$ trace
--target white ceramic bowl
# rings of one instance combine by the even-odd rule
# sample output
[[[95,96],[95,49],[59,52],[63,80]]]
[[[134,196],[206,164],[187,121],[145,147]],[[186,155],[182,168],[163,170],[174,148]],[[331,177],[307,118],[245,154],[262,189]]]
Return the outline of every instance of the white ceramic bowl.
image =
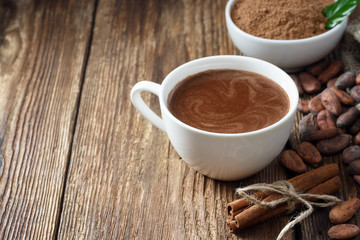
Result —
[[[161,85],[148,81],[140,81],[132,88],[130,96],[132,102],[142,115],[167,134],[174,148],[182,158],[186,162],[196,170],[203,174],[215,179],[224,180],[235,180],[247,177],[261,170],[274,160],[283,148],[290,135],[293,125],[299,97],[297,88],[292,79],[284,71],[270,63],[258,59],[242,56],[212,56],[194,60],[186,63],[178,67],[168,74]],[[178,82],[194,74],[213,69],[228,69],[243,70],[257,73],[271,79],[280,85],[289,96],[290,106],[289,112],[280,120],[272,125],[265,128],[250,132],[234,134],[214,133],[201,130],[190,126],[180,121],[171,114],[167,107],[167,103],[168,95]],[[161,118],[146,105],[141,96],[142,91],[150,92],[158,96],[161,109]]]
[[[339,42],[347,26],[347,19],[339,25],[332,29],[326,32],[316,36],[308,38],[293,40],[277,40],[261,38],[247,33],[238,28],[231,19],[231,7],[239,0],[229,0],[226,6],[225,13],[226,24],[230,37],[237,48],[246,55],[268,61],[288,72],[296,71],[323,58],[333,50]]]

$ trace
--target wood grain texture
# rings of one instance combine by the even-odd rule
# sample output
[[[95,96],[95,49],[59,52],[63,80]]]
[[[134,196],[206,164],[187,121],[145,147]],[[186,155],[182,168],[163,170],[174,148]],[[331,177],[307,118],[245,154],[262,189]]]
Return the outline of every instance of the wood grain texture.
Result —
[[[0,79],[1,77],[0,86],[0,139],[3,139],[5,124],[10,111],[11,99],[15,92],[15,87],[20,75],[16,69],[20,69],[22,62],[22,58],[21,56],[26,46],[26,43],[22,43],[20,34],[19,23],[20,20],[16,18],[18,10],[16,4],[11,1],[2,1],[0,7],[0,45]]]
[[[1,149],[2,155],[0,169],[0,239],[54,239],[58,228],[67,164],[69,156],[78,101],[84,60],[91,29],[92,12],[94,4],[87,1],[25,1],[1,1],[0,22],[2,23],[0,29],[0,126]]]
[[[93,39],[80,104],[79,115],[75,133],[59,233],[59,239],[251,239],[274,239],[288,220],[288,217],[279,218],[275,221],[265,223],[237,234],[230,234],[225,225],[226,214],[225,207],[227,203],[235,198],[234,193],[235,187],[261,181],[269,182],[285,178],[285,172],[276,162],[260,173],[243,181],[233,182],[215,181],[195,172],[182,161],[169,143],[167,136],[142,117],[131,105],[129,95],[132,85],[141,80],[148,80],[159,83],[172,70],[179,65],[195,58],[219,54],[239,54],[232,44],[225,29],[224,10],[226,1],[139,1],[99,1],[97,8]],[[144,94],[145,101],[156,111],[160,112],[156,97]]]
[[[241,54],[232,43],[226,30],[224,12],[227,0],[156,0],[142,1],[96,0],[90,1],[68,0],[60,1],[0,0],[0,239],[226,239],[273,240],[289,220],[290,216],[279,217],[234,234],[230,233],[225,224],[227,203],[235,199],[235,188],[261,182],[269,183],[293,177],[293,173],[286,171],[279,163],[278,158],[262,171],[242,181],[225,182],[213,180],[198,173],[191,168],[180,158],[171,145],[166,135],[141,116],[131,104],[129,94],[132,87],[138,81],[145,80],[160,83],[168,73],[181,64],[200,57],[223,54]],[[327,209],[316,209],[314,214],[293,229],[285,239],[328,239],[327,231],[330,226]],[[358,188],[338,156],[324,158],[325,163],[339,163],[343,187],[338,196],[344,199],[359,196]],[[303,114],[297,113],[297,120],[287,148],[293,148],[300,142],[296,128]],[[150,94],[143,94],[144,99],[156,113],[160,112],[157,98]],[[359,226],[359,213],[351,221]]]

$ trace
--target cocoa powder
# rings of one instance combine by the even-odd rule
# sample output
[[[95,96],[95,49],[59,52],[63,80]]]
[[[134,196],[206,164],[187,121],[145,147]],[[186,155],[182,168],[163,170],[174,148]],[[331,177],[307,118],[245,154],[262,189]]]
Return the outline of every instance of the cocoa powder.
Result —
[[[233,7],[231,11],[231,16],[235,24],[242,30],[250,34],[260,37],[271,39],[282,39],[284,40],[299,39],[310,37],[320,34],[326,31],[325,27],[326,19],[322,13],[322,9],[334,2],[331,0],[316,0],[318,1],[308,0],[239,0]]]

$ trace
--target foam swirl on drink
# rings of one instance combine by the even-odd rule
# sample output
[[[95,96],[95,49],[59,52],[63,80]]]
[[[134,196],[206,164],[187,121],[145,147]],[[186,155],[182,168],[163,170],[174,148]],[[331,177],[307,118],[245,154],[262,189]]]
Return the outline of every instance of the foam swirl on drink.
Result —
[[[192,75],[178,83],[169,95],[168,102],[168,107],[171,113],[181,121],[193,127],[211,132],[224,133],[240,133],[254,131],[271,125],[278,121],[286,115],[289,110],[290,105],[288,96],[282,88],[275,82],[261,75],[254,73],[245,71],[224,69],[222,70],[211,70]]]

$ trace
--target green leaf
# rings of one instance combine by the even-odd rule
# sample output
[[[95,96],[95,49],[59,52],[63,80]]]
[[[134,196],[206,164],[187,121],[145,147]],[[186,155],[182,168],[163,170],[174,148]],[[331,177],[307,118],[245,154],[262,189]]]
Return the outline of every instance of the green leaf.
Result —
[[[355,9],[358,4],[359,4],[360,0],[339,0],[334,3],[324,8],[322,12],[325,17],[329,19],[328,20],[326,24],[326,28],[329,29],[334,27],[344,21]]]

